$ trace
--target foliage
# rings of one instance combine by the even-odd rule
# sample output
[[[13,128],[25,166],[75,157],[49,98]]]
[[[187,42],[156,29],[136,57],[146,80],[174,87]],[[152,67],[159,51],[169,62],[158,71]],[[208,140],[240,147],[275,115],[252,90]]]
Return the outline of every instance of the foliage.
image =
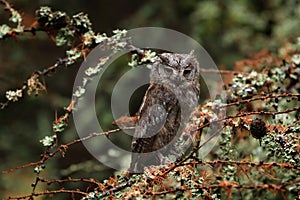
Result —
[[[31,185],[32,193],[27,195],[11,196],[10,199],[32,199],[36,196],[70,194],[67,197],[89,199],[143,199],[147,198],[168,199],[254,199],[258,196],[264,199],[295,199],[300,198],[300,145],[299,141],[300,129],[299,115],[300,85],[299,44],[289,43],[275,54],[264,51],[253,54],[251,58],[237,62],[235,71],[220,70],[228,84],[222,86],[228,98],[219,97],[212,101],[207,100],[198,107],[193,114],[191,123],[186,132],[196,136],[194,146],[189,153],[174,163],[164,166],[147,168],[143,174],[130,174],[123,172],[104,180],[97,180],[92,176],[85,178],[86,174],[78,178],[72,178],[69,172],[66,177],[55,174],[46,174],[47,168],[56,157],[64,157],[72,146],[86,140],[91,140],[96,137],[104,137],[120,131],[122,129],[113,129],[100,133],[92,133],[84,138],[63,142],[61,138],[70,126],[70,115],[78,101],[85,92],[85,88],[89,80],[99,73],[110,56],[104,57],[94,66],[85,71],[86,79],[75,92],[75,98],[71,100],[62,114],[58,115],[52,124],[52,132],[40,140],[44,149],[40,160],[6,170],[4,173],[13,173],[17,170],[24,170],[32,167],[35,174],[35,182]],[[45,77],[56,76],[63,67],[70,71],[70,66],[81,61],[97,44],[104,43],[115,53],[130,45],[130,41],[126,34],[126,30],[115,30],[111,36],[95,33],[92,28],[92,24],[86,14],[81,13],[70,16],[61,11],[55,11],[49,7],[42,7],[36,11],[36,22],[29,28],[22,25],[21,15],[5,1],[0,1],[5,8],[11,14],[10,21],[16,24],[15,28],[5,24],[0,26],[0,40],[8,39],[31,34],[47,33],[50,39],[58,46],[63,46],[67,48],[64,58],[60,58],[52,65],[42,70],[35,71],[18,89],[8,90],[5,94],[6,99],[1,105],[2,110],[8,109],[9,104],[13,107],[19,101],[32,94],[37,96],[46,91]],[[238,20],[248,26],[255,26],[254,30],[260,30],[265,28],[266,24],[245,10],[244,4],[236,3],[230,12],[230,20]],[[199,159],[197,155],[202,149],[204,145],[201,141],[201,135],[212,123],[218,127],[211,136],[212,140],[219,133],[218,143],[210,154],[203,160]],[[196,10],[201,10],[205,8],[206,16],[195,15],[195,20],[209,20],[221,17],[216,14],[216,10],[220,9],[220,4],[202,1]],[[156,53],[149,50],[133,49],[133,55],[129,65],[134,66],[138,63],[151,62]],[[73,170],[87,169],[94,165],[86,161],[73,166]],[[227,116],[217,116],[218,110],[226,110]],[[210,72],[202,69],[201,73],[217,73],[220,71]],[[253,22],[247,21],[249,17],[257,19]],[[246,31],[242,34],[256,34]],[[44,189],[39,190],[39,185],[43,185]],[[280,3],[274,3],[275,8]],[[261,140],[261,146],[257,140]],[[72,169],[64,169],[72,172]]]
[[[220,1],[201,0],[201,1],[192,0],[182,1],[165,1],[151,0],[146,3],[132,16],[128,19],[126,24],[135,23],[135,26],[160,26],[175,29],[193,37],[198,41],[216,58],[218,63],[227,65],[232,64],[235,60],[240,59],[252,52],[265,48],[269,48],[274,50],[280,47],[286,42],[300,35],[299,25],[300,5],[298,1],[291,0],[261,1],[256,1],[242,0],[238,2],[234,0]]]

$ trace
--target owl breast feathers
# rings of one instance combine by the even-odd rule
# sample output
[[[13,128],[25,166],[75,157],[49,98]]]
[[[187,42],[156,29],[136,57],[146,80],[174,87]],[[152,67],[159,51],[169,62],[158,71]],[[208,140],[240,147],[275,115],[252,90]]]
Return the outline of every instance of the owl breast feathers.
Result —
[[[132,151],[132,155],[130,171],[135,172],[142,172],[144,168],[153,165],[159,165],[169,163],[167,156],[177,151],[174,144],[186,125],[190,115],[197,105],[200,91],[199,78],[199,64],[194,56],[193,51],[189,54],[162,53],[158,55],[158,59],[152,65],[150,76],[150,85],[144,97],[143,102],[138,113],[138,117],[131,147]]]

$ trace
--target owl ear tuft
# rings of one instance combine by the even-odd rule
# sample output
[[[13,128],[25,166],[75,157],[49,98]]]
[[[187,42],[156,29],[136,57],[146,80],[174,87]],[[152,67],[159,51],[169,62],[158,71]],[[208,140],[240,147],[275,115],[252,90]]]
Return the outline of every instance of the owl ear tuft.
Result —
[[[186,57],[185,55],[185,57],[182,61],[182,63],[187,63],[192,59],[194,58],[194,50],[191,50],[189,54],[188,53]]]
[[[194,50],[191,50],[189,54],[189,56],[194,56]]]
[[[186,58],[186,59],[190,59],[194,57],[194,50],[191,50],[187,57]]]

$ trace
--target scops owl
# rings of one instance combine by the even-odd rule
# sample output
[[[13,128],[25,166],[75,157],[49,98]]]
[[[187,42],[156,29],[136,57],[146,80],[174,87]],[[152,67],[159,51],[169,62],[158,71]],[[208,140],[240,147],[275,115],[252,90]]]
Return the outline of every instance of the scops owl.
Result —
[[[194,55],[193,50],[188,54],[164,53],[158,54],[157,59],[152,65],[150,75],[150,84],[147,90],[137,116],[137,120],[131,148],[132,152],[130,171],[136,173],[143,172],[144,167],[155,165],[161,165],[170,162],[166,156],[176,152],[176,145],[174,145],[184,128],[189,119],[191,112],[197,107],[200,92],[199,75],[199,64]]]

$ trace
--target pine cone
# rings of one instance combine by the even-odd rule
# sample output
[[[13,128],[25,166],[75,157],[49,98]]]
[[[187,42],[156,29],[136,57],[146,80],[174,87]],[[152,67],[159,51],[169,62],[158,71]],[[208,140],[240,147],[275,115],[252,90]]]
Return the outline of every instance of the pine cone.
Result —
[[[260,139],[265,136],[267,131],[266,124],[262,119],[257,118],[253,120],[252,121],[250,125],[250,131],[252,136],[257,139]]]

